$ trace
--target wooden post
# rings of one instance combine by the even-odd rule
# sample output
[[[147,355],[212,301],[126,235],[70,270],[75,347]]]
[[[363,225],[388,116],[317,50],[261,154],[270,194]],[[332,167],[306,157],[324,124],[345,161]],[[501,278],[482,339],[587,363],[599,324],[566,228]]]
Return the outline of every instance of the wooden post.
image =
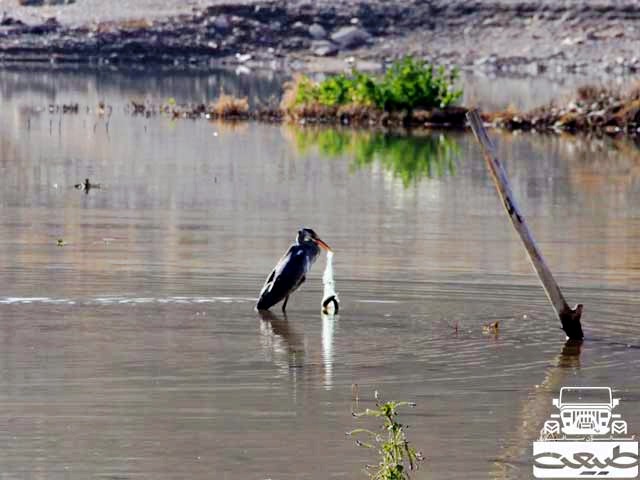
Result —
[[[514,227],[523,243],[529,258],[556,313],[566,334],[570,339],[583,340],[583,333],[580,321],[583,305],[579,303],[573,310],[569,307],[557,284],[537,247],[524,218],[517,205],[509,184],[505,170],[497,157],[496,150],[487,133],[480,115],[477,110],[470,110],[467,114],[467,118],[474,133],[483,150],[483,154],[501,200]]]

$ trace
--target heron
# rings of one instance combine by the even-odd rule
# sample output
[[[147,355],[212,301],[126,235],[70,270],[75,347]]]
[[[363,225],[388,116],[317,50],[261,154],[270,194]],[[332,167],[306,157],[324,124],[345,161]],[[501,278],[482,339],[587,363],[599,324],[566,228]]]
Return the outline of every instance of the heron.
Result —
[[[256,306],[257,310],[267,310],[284,299],[281,311],[285,312],[289,296],[303,284],[309,271],[319,255],[321,248],[327,251],[333,251],[311,228],[302,228],[297,232],[296,241],[289,248],[266,279]]]

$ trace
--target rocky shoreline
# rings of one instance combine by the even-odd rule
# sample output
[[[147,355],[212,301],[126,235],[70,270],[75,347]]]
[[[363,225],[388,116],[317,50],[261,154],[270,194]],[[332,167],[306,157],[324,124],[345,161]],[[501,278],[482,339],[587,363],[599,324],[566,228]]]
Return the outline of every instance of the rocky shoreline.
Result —
[[[6,11],[0,21],[0,62],[67,62],[118,65],[160,64],[181,66],[233,64],[278,69],[336,71],[357,63],[360,69],[377,69],[408,53],[436,63],[503,74],[536,75],[549,70],[556,72],[578,72],[605,71],[615,75],[632,74],[640,70],[640,54],[636,51],[640,36],[640,4],[630,0],[601,0],[572,2],[545,0],[534,2],[519,0],[485,1],[445,0],[392,2],[383,0],[342,2],[338,0],[302,1],[227,1],[212,5],[192,7],[190,12],[164,18],[131,18],[69,23],[61,16],[25,17],[19,7]],[[60,6],[58,12],[73,6]],[[76,0],[77,6],[86,0]]]
[[[548,105],[525,112],[507,111],[484,114],[484,120],[489,122],[494,126],[511,130],[562,132],[586,132],[616,136],[621,134],[625,134],[636,137],[640,135],[640,89],[636,88],[624,94],[608,91],[602,88],[592,87],[583,87],[578,89],[574,98],[567,102]]]

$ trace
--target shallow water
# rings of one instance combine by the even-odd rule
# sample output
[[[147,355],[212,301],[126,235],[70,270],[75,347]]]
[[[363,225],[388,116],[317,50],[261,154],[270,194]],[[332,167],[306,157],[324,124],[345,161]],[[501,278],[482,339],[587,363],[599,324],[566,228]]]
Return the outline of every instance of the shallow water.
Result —
[[[629,142],[494,133],[522,208],[569,301],[585,303],[584,327],[588,338],[580,352],[563,346],[563,335],[501,208],[472,137],[444,131],[413,139],[341,131],[296,130],[289,127],[249,124],[232,126],[202,121],[131,118],[122,107],[154,80],[148,77],[95,84],[93,77],[71,87],[68,77],[47,76],[48,91],[41,91],[42,76],[0,74],[4,107],[0,116],[0,463],[4,478],[304,479],[361,478],[360,467],[374,458],[343,434],[349,429],[376,424],[351,416],[351,410],[371,407],[375,389],[385,398],[413,400],[418,406],[402,413],[411,439],[427,458],[415,478],[531,478],[531,445],[552,410],[551,401],[562,385],[613,386],[622,400],[620,409],[633,434],[640,429],[640,320],[638,292],[640,280],[640,154]],[[334,270],[342,304],[339,318],[320,315],[322,258],[304,286],[290,301],[288,315],[259,316],[252,308],[261,284],[302,223],[312,227],[335,249]],[[82,105],[79,115],[38,114],[37,108],[71,99]],[[101,99],[114,107],[109,119],[82,110]],[[87,194],[72,187],[86,177],[103,185]],[[482,325],[500,320],[499,334],[486,335]],[[153,90],[159,98],[174,95],[175,87]],[[358,384],[358,403],[353,401],[354,384]]]

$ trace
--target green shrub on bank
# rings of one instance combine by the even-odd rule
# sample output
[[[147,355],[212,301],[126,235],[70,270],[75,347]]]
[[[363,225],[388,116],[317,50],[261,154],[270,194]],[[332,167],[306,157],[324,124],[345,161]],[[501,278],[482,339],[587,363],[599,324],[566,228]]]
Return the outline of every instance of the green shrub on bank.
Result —
[[[392,65],[382,77],[378,78],[355,71],[349,76],[343,74],[332,76],[318,83],[314,82],[307,76],[298,77],[292,86],[293,93],[286,96],[293,105],[284,105],[290,107],[297,107],[318,104],[325,107],[337,107],[347,105],[355,105],[373,107],[381,110],[392,111],[420,109],[443,108],[453,104],[462,96],[462,91],[453,87],[459,73],[455,70],[448,72],[442,67],[436,68],[426,62],[407,57]]]

